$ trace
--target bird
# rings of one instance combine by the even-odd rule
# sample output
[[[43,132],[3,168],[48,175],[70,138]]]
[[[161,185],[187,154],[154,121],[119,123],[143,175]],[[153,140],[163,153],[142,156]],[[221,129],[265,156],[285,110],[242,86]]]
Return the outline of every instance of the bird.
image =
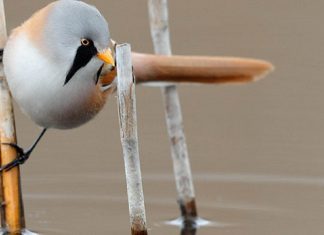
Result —
[[[78,127],[92,119],[103,108],[107,98],[116,88],[116,84],[112,82],[107,84],[100,79],[101,73],[108,73],[114,70],[115,63],[110,47],[110,36],[108,23],[97,8],[82,1],[70,0],[59,0],[49,4],[35,13],[20,26],[14,29],[7,40],[3,53],[3,61],[4,71],[11,93],[22,112],[43,129],[30,148],[26,151],[15,143],[6,143],[17,150],[17,156],[15,160],[1,167],[0,171],[7,170],[24,163],[45,133],[49,129],[69,129]]]

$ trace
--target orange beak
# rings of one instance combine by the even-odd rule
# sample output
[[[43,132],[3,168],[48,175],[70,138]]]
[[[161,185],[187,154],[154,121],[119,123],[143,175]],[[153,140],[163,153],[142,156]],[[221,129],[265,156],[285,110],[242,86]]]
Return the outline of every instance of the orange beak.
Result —
[[[107,64],[109,64],[113,66],[113,67],[115,66],[115,62],[110,48],[107,49],[102,52],[98,52],[97,55],[98,58]]]

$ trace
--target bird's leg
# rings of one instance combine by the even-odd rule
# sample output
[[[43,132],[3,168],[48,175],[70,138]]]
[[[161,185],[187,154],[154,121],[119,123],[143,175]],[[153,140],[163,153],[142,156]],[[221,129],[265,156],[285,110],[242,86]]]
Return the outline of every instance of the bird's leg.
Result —
[[[3,53],[4,49],[2,48],[0,48],[0,63],[4,62],[3,61]]]
[[[27,160],[34,149],[37,145],[38,143],[45,133],[47,129],[48,128],[44,128],[40,134],[30,148],[26,151],[22,150],[24,149],[22,148],[16,144],[12,143],[3,143],[4,145],[8,145],[16,149],[17,153],[17,155],[16,159],[9,163],[5,165],[0,167],[0,172],[5,171],[3,170],[7,171],[16,166],[22,164]]]

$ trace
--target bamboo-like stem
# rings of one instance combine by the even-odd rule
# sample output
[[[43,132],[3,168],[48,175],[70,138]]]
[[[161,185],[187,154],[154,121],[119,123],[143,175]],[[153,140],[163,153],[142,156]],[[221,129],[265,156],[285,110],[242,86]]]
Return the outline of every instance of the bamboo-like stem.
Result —
[[[3,191],[3,196],[4,200],[3,204],[4,214],[5,218],[1,220],[5,223],[1,225],[11,234],[20,234],[25,227],[23,204],[21,192],[20,175],[19,165],[9,171],[4,171],[2,174],[2,183],[1,187]],[[3,66],[1,63],[0,80],[0,132],[1,154],[1,164],[4,165],[14,160],[17,155],[15,149],[7,145],[3,145],[3,143],[16,143],[16,139],[14,117],[11,97],[3,71]],[[0,48],[4,47],[7,38],[4,9],[3,0],[0,0]]]
[[[135,83],[132,70],[131,54],[130,45],[128,44],[123,44],[121,45],[117,45],[116,50],[117,72],[117,85],[118,105],[120,129],[121,140],[124,158],[126,177],[129,208],[131,228],[131,235],[146,235],[147,233],[144,198],[142,183],[138,145],[137,127],[136,108],[135,87]]]
[[[173,161],[174,172],[177,190],[178,192],[178,202],[180,206],[181,212],[185,220],[193,220],[197,217],[197,213],[194,189],[188,152],[183,127],[183,123],[179,98],[176,86],[172,85],[171,86],[161,87],[165,106],[166,120],[171,146],[171,153]],[[171,55],[171,50],[168,21],[168,17],[167,0],[148,0],[151,34],[154,46],[155,53],[163,55]]]

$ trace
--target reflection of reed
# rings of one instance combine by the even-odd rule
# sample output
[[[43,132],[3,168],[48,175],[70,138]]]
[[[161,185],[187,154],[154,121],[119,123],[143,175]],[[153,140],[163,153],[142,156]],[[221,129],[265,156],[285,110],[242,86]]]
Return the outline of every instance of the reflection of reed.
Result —
[[[180,235],[196,235],[198,230],[200,227],[209,226],[212,224],[210,221],[197,217],[186,218],[182,216],[178,218],[173,220],[167,221],[166,224],[180,228]]]
[[[181,231],[180,235],[196,235],[196,233],[197,229],[195,228],[187,227],[189,228],[185,227],[181,229]]]
[[[182,226],[180,235],[196,235],[197,230],[197,226],[195,221],[190,220],[186,220],[184,221],[183,222],[183,228]]]

